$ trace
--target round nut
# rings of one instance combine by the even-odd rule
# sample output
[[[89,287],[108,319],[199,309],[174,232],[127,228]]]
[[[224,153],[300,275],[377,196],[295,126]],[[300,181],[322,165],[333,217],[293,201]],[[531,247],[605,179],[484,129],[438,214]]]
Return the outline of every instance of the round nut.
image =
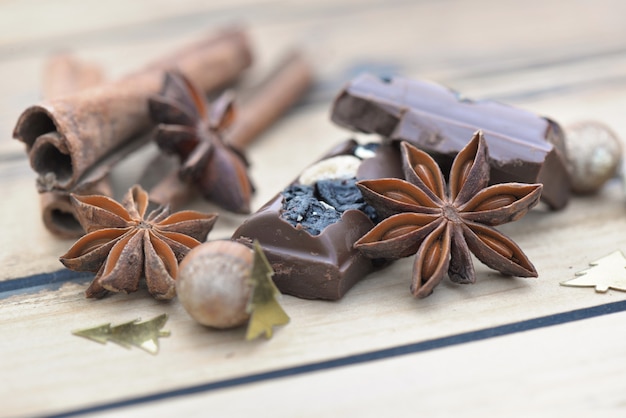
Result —
[[[565,128],[565,141],[568,157],[568,169],[572,182],[571,188],[574,193],[583,194],[589,194],[597,192],[610,179],[616,175],[622,158],[622,147],[618,136],[607,126],[599,122],[591,121],[585,121],[573,124]]]
[[[244,245],[233,241],[212,241],[200,245],[191,250],[181,262],[176,286],[178,297],[185,309],[191,317],[201,324],[217,328],[230,328],[244,324],[249,318],[246,308],[250,296],[251,288],[249,282],[253,261],[253,251]]]

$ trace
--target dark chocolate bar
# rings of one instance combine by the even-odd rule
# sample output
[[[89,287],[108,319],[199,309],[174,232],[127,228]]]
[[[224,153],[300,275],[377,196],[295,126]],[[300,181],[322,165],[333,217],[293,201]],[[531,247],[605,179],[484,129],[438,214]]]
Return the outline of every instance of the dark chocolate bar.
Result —
[[[382,144],[369,148],[361,146],[354,140],[348,140],[334,149],[318,162],[327,162],[338,156],[358,156],[362,150],[370,154],[369,158],[359,159],[354,178],[325,179],[317,181],[313,184],[302,184],[303,175],[289,185],[244,222],[233,234],[233,239],[248,245],[258,240],[275,272],[273,279],[281,292],[303,298],[334,300],[341,298],[352,286],[375,268],[375,263],[354,249],[353,244],[374,226],[376,219],[373,209],[365,204],[360,193],[354,184],[355,179],[360,180],[387,177],[402,178],[401,159],[397,144]]]
[[[553,209],[562,209],[569,199],[570,181],[566,167],[566,155],[563,132],[559,125],[551,120],[520,109],[492,101],[475,101],[462,97],[456,92],[434,83],[397,77],[386,79],[366,74],[355,79],[343,89],[335,100],[332,112],[332,120],[338,124],[356,131],[374,133],[393,140],[405,140],[433,155],[444,168],[467,143],[475,131],[482,130],[489,148],[491,171],[490,175],[491,183],[514,182],[543,184],[542,199]]]

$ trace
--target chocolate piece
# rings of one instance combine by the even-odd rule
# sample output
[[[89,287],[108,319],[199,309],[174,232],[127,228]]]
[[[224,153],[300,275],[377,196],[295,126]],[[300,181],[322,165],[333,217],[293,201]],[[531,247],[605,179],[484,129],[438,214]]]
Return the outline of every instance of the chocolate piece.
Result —
[[[553,209],[562,209],[569,199],[570,181],[566,167],[566,154],[563,134],[559,125],[553,121],[526,111],[491,101],[474,101],[466,99],[454,91],[433,83],[397,77],[385,79],[366,74],[355,79],[344,88],[335,100],[332,112],[332,121],[356,131],[375,133],[394,140],[404,140],[432,154],[441,165],[448,165],[451,160],[467,143],[475,131],[482,130],[489,148],[492,184],[506,182],[543,183],[542,199]]]
[[[374,226],[373,221],[360,209],[347,209],[341,214],[342,202],[356,200],[347,193],[338,193],[329,186],[334,180],[319,180],[315,186],[302,185],[295,181],[283,191],[279,193],[242,224],[233,235],[233,239],[251,246],[254,240],[258,240],[275,272],[273,279],[281,292],[303,298],[335,300],[340,298],[358,281],[374,269],[376,263],[352,248],[353,244]],[[373,157],[365,159],[358,168],[356,175],[358,180],[386,177],[402,177],[400,153],[396,144],[384,144],[376,147]],[[282,215],[289,210],[288,218],[295,212],[293,206],[297,203],[310,204],[312,197],[315,201],[315,208],[329,212],[318,214],[322,221],[337,220],[326,226],[314,221],[319,228],[319,234],[309,233],[297,219],[285,219]],[[341,155],[357,155],[362,148],[353,140],[348,140],[335,148],[321,160]],[[327,200],[324,205],[318,202],[321,195]],[[327,201],[332,201],[339,207],[333,208]],[[354,180],[344,179],[345,186]],[[323,192],[313,190],[320,185]]]

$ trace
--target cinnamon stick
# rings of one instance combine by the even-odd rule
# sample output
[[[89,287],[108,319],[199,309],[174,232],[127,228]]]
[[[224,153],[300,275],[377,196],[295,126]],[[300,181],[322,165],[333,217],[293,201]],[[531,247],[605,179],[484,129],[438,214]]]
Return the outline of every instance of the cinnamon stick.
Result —
[[[96,64],[80,60],[68,53],[62,53],[51,56],[44,65],[42,88],[43,98],[48,99],[72,93],[102,83],[105,78],[102,69]],[[40,193],[40,203],[43,223],[50,232],[62,238],[77,238],[84,234],[82,227],[76,218],[69,196],[69,192],[61,191],[52,191]],[[100,194],[111,196],[112,190],[109,177],[105,175],[104,177],[97,179],[76,188],[74,192],[85,194]],[[51,136],[48,141],[56,143],[61,142],[58,133],[45,134]]]
[[[150,161],[140,177],[139,182],[148,192],[151,205],[155,207],[165,205],[169,205],[171,211],[176,211],[181,208],[196,195],[194,187],[179,176],[180,163],[175,156],[163,153],[160,153]]]
[[[49,231],[61,238],[77,238],[83,235],[84,231],[81,226],[76,217],[69,196],[69,192],[56,191],[46,192],[40,194],[40,201],[43,223]],[[112,196],[112,189],[107,176],[100,181],[91,185],[87,188],[76,191],[74,193],[89,195],[94,194]]]
[[[237,149],[242,151],[277,119],[300,99],[303,94],[309,89],[313,81],[313,73],[312,66],[302,52],[295,50],[287,54],[275,69],[257,89],[250,99],[243,104],[232,127],[226,135],[225,142]]]
[[[82,60],[67,52],[55,54],[49,57],[44,64],[42,82],[42,94],[44,99],[51,99],[79,91],[102,83],[105,79],[104,73],[101,67],[94,63]]]
[[[311,65],[302,52],[295,50],[288,53],[262,82],[253,91],[248,99],[239,106],[233,125],[225,135],[224,142],[237,149],[241,153],[285,112],[298,101],[311,85],[313,80],[313,71]],[[155,178],[160,174],[155,168],[164,164],[163,159],[160,155],[152,161],[142,176],[145,182],[151,184],[148,188],[151,202],[162,204],[169,204],[175,209],[181,206],[192,197],[196,195],[194,186],[180,178],[175,167],[161,172],[162,179],[155,184]],[[163,172],[167,173],[164,177]]]
[[[120,159],[113,155],[124,155],[147,140],[145,135],[152,127],[147,106],[147,97],[158,92],[165,70],[176,68],[192,80],[205,91],[211,91],[233,82],[251,64],[251,53],[245,34],[240,30],[228,30],[184,49],[118,81],[80,91],[73,94],[48,100],[26,109],[18,119],[13,136],[26,144],[31,166],[39,174],[38,185],[39,192],[55,190],[69,191],[98,164],[105,173]],[[59,134],[58,141],[47,134],[55,132]]]

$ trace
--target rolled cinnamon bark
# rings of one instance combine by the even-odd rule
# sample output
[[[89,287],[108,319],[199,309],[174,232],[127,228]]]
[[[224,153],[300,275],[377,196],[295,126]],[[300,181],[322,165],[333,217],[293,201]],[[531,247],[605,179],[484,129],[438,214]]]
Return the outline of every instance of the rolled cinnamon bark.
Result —
[[[251,52],[245,33],[240,30],[228,30],[189,47],[149,66],[144,70],[117,81],[85,90],[59,98],[51,99],[26,109],[18,119],[13,136],[26,144],[32,168],[39,174],[38,188],[40,192],[55,190],[69,191],[80,182],[82,178],[98,165],[104,165],[102,171],[108,171],[117,160],[113,155],[119,153],[127,153],[133,142],[145,140],[145,134],[152,126],[147,107],[147,98],[159,91],[164,70],[176,68],[204,90],[211,91],[233,82],[251,63]],[[45,134],[59,133],[58,140]]]
[[[176,211],[180,208],[194,196],[196,195],[195,190],[190,184],[182,180],[178,174],[178,168],[168,171],[164,178],[149,190],[150,201],[158,205],[169,205],[172,211]]]
[[[239,107],[236,118],[232,126],[225,135],[224,142],[242,152],[282,115],[299,100],[312,84],[313,80],[313,70],[311,64],[301,51],[293,50],[288,53],[271,72]],[[179,163],[172,166],[172,161],[166,161],[163,156],[158,156],[149,165],[143,174],[141,184],[147,184],[151,201],[156,204],[169,204],[175,210],[183,205],[197,193],[191,184],[184,181],[178,176]],[[156,169],[165,166],[169,167],[165,169]]]
[[[101,67],[97,64],[81,60],[69,53],[68,52],[55,54],[48,58],[44,64],[42,84],[42,95],[44,99],[51,99],[72,93],[101,84],[105,79],[104,73]]]
[[[176,211],[181,208],[196,195],[194,186],[180,178],[179,173],[180,163],[177,157],[163,153],[160,153],[148,163],[140,177],[139,182],[144,188],[149,191],[149,198],[152,208],[164,205],[169,205],[171,211]]]
[[[225,137],[225,142],[237,149],[242,151],[261,133],[300,99],[303,94],[308,90],[313,81],[313,69],[309,62],[302,52],[295,50],[288,53],[274,70],[258,88],[249,100],[243,104],[237,115],[236,121]]]
[[[68,94],[97,85],[104,81],[104,75],[102,69],[96,64],[80,60],[68,53],[52,55],[46,62],[44,66],[42,88],[43,98],[48,99]],[[50,232],[62,238],[77,238],[84,234],[83,230],[75,215],[69,196],[69,192],[61,191],[52,191],[39,194],[43,223]],[[90,184],[78,185],[73,192],[85,194],[100,194],[111,196],[112,192],[109,178],[106,174],[103,178],[93,178]],[[61,143],[58,133],[54,132],[45,135],[49,135],[48,141],[59,144]]]
[[[61,238],[77,238],[81,236],[85,233],[77,219],[69,197],[69,192],[56,191],[46,192],[40,194],[40,201],[42,213],[42,217],[44,224],[49,231]],[[90,185],[83,189],[73,191],[73,193],[86,195],[97,194],[101,195],[112,196],[112,190],[108,176],[99,181]]]

